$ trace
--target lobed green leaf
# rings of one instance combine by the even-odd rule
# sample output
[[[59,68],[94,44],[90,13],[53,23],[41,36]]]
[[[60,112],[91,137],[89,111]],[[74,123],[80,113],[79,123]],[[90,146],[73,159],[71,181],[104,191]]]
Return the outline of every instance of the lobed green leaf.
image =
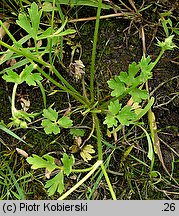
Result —
[[[52,122],[48,119],[43,119],[41,124],[44,128],[44,130],[46,134],[50,134],[54,133],[55,135],[59,133],[60,133],[60,129],[58,125],[57,124]]]
[[[125,86],[120,80],[119,76],[115,76],[115,78],[113,79],[111,79],[108,81],[107,82],[110,88],[113,90],[111,94],[112,96],[116,96],[117,97],[122,95],[126,90]]]
[[[36,38],[38,33],[40,21],[41,16],[42,12],[43,11],[38,11],[38,6],[34,1],[31,5],[31,8],[29,9],[28,10],[30,17],[32,26],[32,30],[30,34],[31,34],[34,39]]]
[[[139,72],[140,68],[138,64],[135,63],[137,62],[133,62],[133,63],[129,65],[128,72],[129,73],[125,72],[121,72],[119,76],[120,81],[124,83],[128,86],[137,85],[139,84],[139,82],[138,78],[135,78],[136,74]]]
[[[105,122],[104,120],[103,124],[107,124],[108,129],[109,128],[115,126],[116,127],[118,123],[118,121],[116,120],[114,115],[108,114],[107,115],[105,118]]]
[[[83,137],[85,132],[83,129],[73,128],[70,129],[70,134],[74,136],[81,137]]]
[[[38,73],[31,73],[33,74],[29,74],[26,78],[25,80],[28,85],[31,86],[36,86],[37,85],[37,81],[41,81],[43,79],[41,75]]]
[[[128,125],[134,122],[134,121],[137,117],[136,113],[133,111],[131,106],[124,106],[118,115],[116,116],[120,123],[123,125],[130,126]]]
[[[151,62],[151,59],[149,55],[147,58],[143,56],[140,61],[139,64],[141,71],[140,77],[141,81],[141,83],[145,83],[146,81],[152,77],[152,70],[154,66],[154,63]]]
[[[30,22],[27,17],[25,13],[20,13],[18,17],[18,20],[16,20],[16,23],[22,28],[29,34],[31,34],[31,30],[32,30]]]
[[[7,70],[7,73],[6,71],[7,74],[5,74],[1,77],[5,80],[7,81],[5,82],[10,82],[18,84],[21,84],[23,81],[19,75],[15,72],[11,70]]]
[[[146,99],[150,96],[149,95],[147,90],[142,90],[138,88],[133,89],[131,92],[130,90],[130,95],[131,95],[134,102],[140,103],[142,100],[143,98],[144,100]]]
[[[49,196],[55,195],[53,194],[57,191],[60,194],[62,194],[64,190],[64,177],[63,172],[59,172],[56,176],[46,182],[48,183],[45,184],[45,188],[49,188],[48,189],[47,191]]]
[[[65,153],[63,154],[63,158],[61,158],[63,165],[63,170],[66,175],[69,176],[70,172],[71,174],[73,163],[74,165],[75,159],[73,155],[69,156]]]
[[[111,101],[109,107],[108,105],[108,110],[112,113],[110,114],[116,115],[119,111],[121,108],[122,104],[121,103],[120,105],[118,100],[113,101],[115,102]]]
[[[57,121],[58,115],[58,113],[50,107],[51,108],[45,109],[43,111],[43,116],[51,121]]]
[[[46,154],[46,155],[43,156],[43,158],[37,155],[34,154],[30,157],[29,157],[26,159],[28,163],[32,165],[31,168],[33,169],[46,168],[50,173],[57,168],[59,167],[55,164],[55,159],[51,156]],[[44,158],[46,159],[43,159]]]
[[[62,127],[64,128],[68,128],[72,126],[73,124],[72,125],[72,120],[68,117],[67,116],[63,116],[63,117],[59,119],[57,123]]]

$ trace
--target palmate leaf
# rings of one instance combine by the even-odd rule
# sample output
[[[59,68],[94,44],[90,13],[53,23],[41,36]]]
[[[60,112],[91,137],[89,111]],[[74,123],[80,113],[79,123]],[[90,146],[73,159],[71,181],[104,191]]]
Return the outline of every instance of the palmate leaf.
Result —
[[[72,122],[72,120],[67,116],[63,116],[63,117],[59,119],[57,123],[62,127],[64,128],[68,128],[73,125]]]
[[[56,134],[60,133],[60,127],[66,128],[70,128],[68,127],[72,126],[72,121],[69,117],[65,116],[64,116],[57,121],[58,117],[58,112],[57,112],[50,107],[51,108],[45,109],[43,111],[43,115],[45,118],[46,119],[42,120],[42,122],[41,124],[44,128],[46,134],[50,134],[52,133]]]
[[[26,14],[24,13],[20,13],[18,17],[18,20],[16,21],[18,25],[26,31],[32,38],[36,39],[37,37],[38,32],[39,28],[40,20],[42,13],[41,9],[39,12],[38,7],[38,6],[34,1],[31,5],[31,6],[28,10],[30,18],[30,21],[28,18]],[[31,24],[30,22],[31,20]]]
[[[50,134],[54,133],[55,135],[59,133],[60,133],[60,129],[58,125],[57,124],[53,122],[48,119],[43,119],[41,124],[44,128],[44,130],[46,134]]]
[[[74,165],[75,159],[73,155],[69,156],[65,153],[63,154],[63,158],[61,158],[63,165],[63,170],[66,175],[69,176],[70,172],[71,174],[73,163]]]
[[[22,74],[21,76],[20,74],[20,76],[22,80],[23,81],[25,81],[29,86],[33,85],[31,86],[36,86],[36,82],[41,81],[43,79],[39,73],[31,73],[34,69],[34,64],[29,64],[31,65],[26,66],[23,71]]]
[[[10,82],[18,84],[21,84],[23,81],[19,75],[15,72],[11,70],[7,70],[7,73],[6,71],[7,74],[5,74],[1,77],[5,80],[7,81],[5,82]]]
[[[31,118],[33,118],[39,114],[37,113],[27,113],[26,111],[22,110],[16,110],[14,113],[14,115],[16,118],[25,120],[29,122],[31,122]]]
[[[141,70],[140,77],[141,83],[145,83],[147,80],[151,78],[152,74],[152,72],[151,72],[153,68],[154,64],[155,63],[151,62],[151,59],[149,55],[147,58],[143,56],[139,63],[140,68]]]
[[[27,128],[27,122],[17,118],[10,118],[11,122],[7,124],[9,125],[7,125],[9,128],[14,127]]]
[[[116,115],[119,111],[121,108],[122,104],[121,103],[120,105],[118,100],[113,101],[115,102],[111,101],[109,107],[108,105],[108,110],[112,113],[110,114]]]
[[[105,118],[105,122],[104,120],[103,124],[107,124],[108,129],[109,128],[115,126],[117,126],[118,122],[116,118],[115,119],[115,115],[120,111],[122,105],[121,103],[120,105],[118,100],[113,101],[115,102],[111,101],[109,107],[108,105],[108,109],[110,113],[109,112]]]
[[[33,154],[32,157],[29,157],[26,159],[28,163],[32,165],[31,168],[33,169],[46,168],[50,173],[57,168],[59,167],[55,164],[55,159],[51,156],[47,154],[43,156],[43,158],[38,156],[38,155]]]
[[[49,196],[55,195],[53,194],[57,191],[60,194],[62,194],[64,190],[64,177],[63,172],[59,172],[56,176],[46,182],[48,183],[45,184],[45,188],[49,188],[48,189],[47,191]]]
[[[104,120],[103,124],[107,124],[108,129],[109,128],[115,126],[116,127],[118,123],[117,119],[115,119],[115,116],[111,114],[107,114],[106,118],[105,116],[105,122]]]
[[[51,108],[45,109],[43,111],[43,116],[51,121],[56,121],[58,117],[58,113],[50,107]]]
[[[158,41],[157,45],[162,48],[162,50],[166,51],[167,50],[172,50],[177,47],[173,42],[172,40],[173,40],[174,35],[170,35],[170,36],[166,38],[164,42],[162,42]]]
[[[92,159],[91,153],[92,154],[96,153],[95,152],[94,147],[91,145],[88,145],[84,146],[80,153],[80,154],[84,161],[88,162],[88,161]]]
[[[131,92],[130,90],[130,95],[131,95],[134,102],[139,103],[143,100],[141,99],[146,99],[150,96],[149,95],[147,90],[142,90],[138,88],[133,89]]]
[[[72,137],[76,136],[77,137],[83,137],[85,133],[86,132],[82,129],[75,128],[71,128],[70,130],[70,134],[74,136]]]
[[[28,75],[25,80],[28,85],[31,86],[36,86],[37,85],[37,81],[41,81],[43,79],[41,75],[38,73],[31,73],[30,75],[29,73],[29,77]]]
[[[119,76],[115,76],[115,78],[113,79],[111,79],[108,81],[107,82],[110,88],[113,90],[111,94],[112,96],[116,96],[117,97],[122,95],[126,90],[125,85],[120,81]]]
[[[26,82],[29,86],[34,85],[32,86],[36,86],[36,82],[39,81],[41,81],[43,79],[39,73],[30,73],[33,71],[34,67],[34,66],[35,65],[31,64],[27,66],[26,66],[20,75],[13,71],[14,70],[9,69],[5,72],[8,74],[5,74],[1,77],[8,82],[12,82],[18,84],[22,84],[20,83]]]
[[[139,72],[140,68],[138,64],[135,63],[137,62],[133,62],[133,63],[129,65],[128,72],[129,73],[125,72],[121,72],[119,76],[118,76],[121,82],[124,82],[127,86],[138,85],[139,83],[139,79],[135,77],[138,72]]]
[[[140,103],[144,100],[145,100],[149,97],[148,92],[149,91],[141,89],[142,85],[140,84],[144,84],[147,80],[151,78],[152,74],[152,70],[154,66],[154,64],[151,60],[150,56],[146,57],[142,57],[141,61],[137,65],[136,61],[129,65],[128,72],[121,72],[119,76],[117,76],[113,79],[110,79],[108,82],[109,87],[112,89],[111,97],[112,96],[116,97],[130,95],[132,96],[132,100],[135,105],[136,102],[140,108],[139,102]],[[103,124],[107,124],[108,129],[109,128],[114,126],[114,127],[118,126],[118,124],[129,126],[129,124],[133,124],[135,121],[139,119],[139,116],[143,115],[144,111],[145,110],[141,108],[136,111],[134,107],[128,106],[124,106],[121,110],[122,104],[119,104],[118,100],[114,100],[116,101],[111,101],[109,106],[108,107],[109,112],[108,113]]]
[[[137,116],[134,110],[133,111],[131,106],[124,106],[121,110],[117,116],[116,116],[120,123],[123,125],[130,126],[128,125],[134,122],[134,121],[137,117]]]

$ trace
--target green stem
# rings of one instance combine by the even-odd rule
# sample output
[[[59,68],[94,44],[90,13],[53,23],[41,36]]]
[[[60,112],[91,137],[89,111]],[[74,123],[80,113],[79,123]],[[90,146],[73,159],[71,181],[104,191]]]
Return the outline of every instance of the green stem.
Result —
[[[94,119],[96,130],[97,143],[98,147],[98,160],[102,160],[102,156],[103,158],[102,153],[102,143],[101,139],[102,141],[100,128],[99,121],[99,120],[96,114],[97,113],[92,113]]]
[[[77,173],[88,172],[92,170],[94,165],[93,166],[83,169],[72,169],[71,172],[73,173]],[[62,171],[64,170],[64,167],[62,166],[57,167]]]
[[[79,96],[77,97],[79,97],[83,100],[83,104],[88,104],[89,106],[89,103],[84,96],[83,96],[72,86],[68,83],[69,82],[65,80],[62,76],[53,65],[51,66],[50,67],[50,68],[55,74],[66,86],[66,88],[67,86],[69,90],[70,88],[71,92],[72,92],[77,95]]]
[[[88,172],[93,169],[93,166],[85,169],[72,169],[72,172],[76,173],[83,172]]]
[[[46,97],[45,90],[41,82],[40,81],[36,81],[41,91],[44,105],[45,110],[46,108]]]
[[[153,66],[151,70],[154,68],[164,53],[165,51],[166,50],[162,49],[159,54],[155,61],[154,62]]]
[[[51,30],[52,28],[51,33],[52,35],[53,32],[54,25],[54,21],[55,9],[54,11],[55,5],[55,0],[53,0],[52,11],[51,26]],[[53,65],[52,56],[52,40],[54,39],[50,38],[49,41],[50,39],[49,43],[50,43],[49,51],[50,49],[49,53],[49,57],[50,65]]]
[[[99,0],[98,5],[97,15],[96,20],[95,29],[93,43],[92,57],[91,60],[90,77],[90,87],[91,101],[94,102],[94,85],[95,69],[95,64],[96,54],[96,50],[98,35],[99,26],[100,16],[102,4],[102,0]]]
[[[14,114],[16,110],[15,105],[15,98],[18,84],[16,82],[13,87],[12,95],[11,108],[12,117],[14,118],[16,116]]]
[[[103,163],[101,165],[102,170],[104,175],[109,188],[111,195],[113,199],[113,200],[117,200],[116,196],[113,189],[110,181],[107,173]]]
[[[0,19],[0,25],[2,26],[6,33],[14,43],[18,43],[17,42],[16,40],[6,27]]]
[[[57,71],[55,67],[50,65],[41,59],[39,58],[37,58],[32,54],[28,52],[22,51],[14,47],[7,44],[0,40],[0,45],[1,45],[14,52],[18,54],[26,57],[27,59],[32,60],[48,68],[54,72],[56,76],[60,79],[60,81],[64,83],[67,86],[64,86],[60,84],[54,80],[41,69],[40,71],[40,67],[37,67],[40,72],[53,83],[62,89],[66,91],[78,100],[83,104],[87,105],[88,104],[89,106],[89,102],[86,99],[86,98],[81,95],[74,87],[69,84],[61,74]]]
[[[96,114],[97,113],[92,113],[94,120],[96,129],[96,133],[98,148],[98,160],[101,161],[102,159],[102,142],[101,133],[100,129],[99,120]],[[110,181],[106,171],[103,162],[101,165],[102,171],[104,175],[110,191],[111,195],[114,200],[116,200],[116,197],[114,192]]]
[[[58,9],[59,14],[62,21],[62,26],[65,22],[65,18],[62,10],[60,4],[60,0],[56,0],[56,5]],[[63,38],[64,37],[60,36],[60,59],[62,62],[63,52]]]
[[[66,92],[67,92],[72,95],[72,96],[80,102],[85,105],[87,105],[86,101],[83,99],[83,96],[77,94],[73,91],[69,90],[66,86],[64,86],[58,82],[54,80],[51,76],[47,74],[38,66],[35,68],[45,77],[51,82],[58,87]]]
[[[58,200],[62,200],[64,199],[74,191],[88,179],[95,171],[102,163],[103,162],[98,160],[93,166],[92,170],[84,177],[75,185],[64,194],[60,197],[59,196]]]
[[[19,1],[20,5],[20,8],[23,13],[24,11],[24,7],[22,3],[22,0]]]

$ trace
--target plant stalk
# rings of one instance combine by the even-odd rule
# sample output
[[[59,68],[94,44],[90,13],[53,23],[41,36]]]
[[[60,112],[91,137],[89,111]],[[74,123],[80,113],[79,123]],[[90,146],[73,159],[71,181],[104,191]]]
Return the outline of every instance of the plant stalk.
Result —
[[[85,105],[87,105],[86,101],[83,99],[83,96],[76,94],[76,92],[70,90],[65,86],[64,86],[58,82],[54,80],[51,76],[46,73],[38,66],[35,68],[45,77],[51,82],[58,87],[66,92],[67,92],[80,102]]]
[[[16,82],[13,87],[12,95],[11,106],[11,110],[12,116],[14,119],[16,110],[15,103],[15,98],[18,84]]]
[[[56,5],[58,9],[58,12],[60,16],[62,22],[62,26],[65,22],[65,18],[62,10],[60,4],[60,0],[56,0]],[[62,62],[63,52],[63,38],[64,37],[60,36],[60,59]]]
[[[96,129],[97,144],[98,146],[98,160],[102,160],[103,159],[102,152],[102,142],[101,139],[102,141],[100,128],[99,121],[99,120],[96,114],[97,113],[92,113]]]
[[[51,66],[47,63],[41,59],[40,58],[36,58],[33,54],[25,52],[24,53],[22,49],[22,51],[14,47],[7,44],[0,40],[0,45],[1,45],[14,52],[18,54],[26,57],[26,58],[30,60],[28,61],[32,60],[48,68],[54,72],[56,76],[60,79],[60,81],[64,83],[67,86],[64,86],[56,81],[47,74],[39,67],[37,67],[38,71],[47,78],[53,83],[59,87],[63,90],[67,91],[70,94],[78,100],[83,104],[85,104],[86,105],[90,103],[86,100],[86,98],[81,95],[74,87],[70,85],[66,79],[62,76],[61,75],[54,66]]]
[[[166,50],[162,49],[159,54],[155,61],[154,62],[153,66],[151,70],[154,68],[164,53],[165,51]]]
[[[14,37],[10,32],[8,29],[7,27],[6,29],[6,27],[2,21],[0,19],[0,24],[5,31],[6,33],[9,37],[14,43],[17,43],[16,39]]]
[[[92,170],[83,178],[75,185],[64,194],[60,197],[59,196],[58,200],[63,200],[74,191],[88,179],[95,171],[102,163],[103,162],[98,160],[93,166]]]
[[[52,12],[51,25],[51,30],[52,28],[51,33],[52,34],[53,33],[54,23],[55,8],[55,0],[53,0],[52,8]],[[49,57],[50,65],[53,65],[52,54],[52,40],[54,39],[50,38],[49,41],[50,39],[49,44],[50,44],[49,51]]]
[[[91,101],[94,102],[94,85],[95,69],[95,64],[96,54],[96,50],[98,35],[99,26],[100,16],[102,4],[102,0],[99,0],[98,5],[97,14],[96,18],[95,29],[93,43],[92,56],[91,60],[90,77],[90,87]]]
[[[117,199],[112,186],[107,173],[105,167],[103,163],[101,165],[102,171],[104,175],[109,188],[111,195],[113,199],[113,200],[117,200]]]
[[[96,113],[92,113],[94,120],[96,129],[96,133],[98,148],[98,160],[101,161],[102,161],[102,140],[101,133],[100,129],[99,120]],[[110,181],[108,175],[106,171],[103,162],[101,165],[102,171],[104,175],[110,191],[111,195],[114,201],[115,199],[116,201],[116,197],[114,192]]]

